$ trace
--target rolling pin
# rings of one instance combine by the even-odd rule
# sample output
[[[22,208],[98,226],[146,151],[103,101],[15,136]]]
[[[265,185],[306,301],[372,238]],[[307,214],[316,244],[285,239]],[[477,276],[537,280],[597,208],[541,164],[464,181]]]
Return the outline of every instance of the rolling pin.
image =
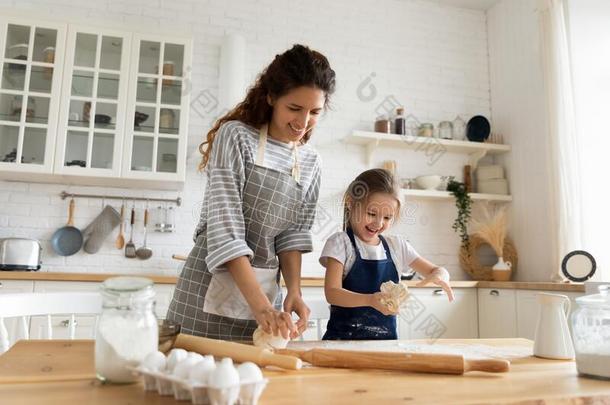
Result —
[[[302,361],[297,357],[289,355],[276,354],[266,349],[239,343],[194,336],[185,334],[178,334],[173,347],[187,350],[197,352],[201,354],[209,354],[220,357],[230,357],[236,362],[252,362],[262,367],[267,366],[274,366],[285,369],[292,370],[299,370],[302,366]]]
[[[509,370],[510,364],[507,360],[499,359],[485,359],[467,360],[462,355],[427,353],[377,352],[373,351],[359,351],[328,349],[295,350],[291,349],[276,349],[275,353],[295,356],[315,366],[325,367],[378,369],[407,371],[427,373],[452,374],[462,374],[470,371],[505,372]]]

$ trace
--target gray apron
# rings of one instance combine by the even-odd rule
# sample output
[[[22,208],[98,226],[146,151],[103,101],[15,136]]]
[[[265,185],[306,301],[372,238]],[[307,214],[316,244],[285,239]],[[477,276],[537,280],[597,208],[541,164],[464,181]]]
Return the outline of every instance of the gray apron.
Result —
[[[275,237],[295,224],[299,217],[299,212],[304,194],[298,182],[300,177],[296,144],[293,147],[294,164],[291,175],[264,166],[264,157],[267,140],[267,125],[260,129],[256,160],[255,164],[245,162],[246,178],[243,191],[242,207],[246,231],[246,242],[254,253],[251,263],[256,277],[264,292],[277,309],[281,309],[282,299],[279,283],[279,263],[275,250]],[[173,298],[169,307],[167,318],[180,323],[184,333],[217,339],[232,340],[251,340],[257,324],[245,299],[228,271],[222,271],[211,274],[207,268],[205,260],[207,253],[207,225],[198,235],[177,282]]]

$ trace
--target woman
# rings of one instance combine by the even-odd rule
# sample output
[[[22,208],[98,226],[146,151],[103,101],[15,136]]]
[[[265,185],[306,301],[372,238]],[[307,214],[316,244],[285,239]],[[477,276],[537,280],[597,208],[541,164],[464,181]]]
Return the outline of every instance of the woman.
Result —
[[[320,184],[320,166],[318,154],[307,143],[319,116],[326,108],[335,87],[335,73],[323,55],[302,45],[295,45],[289,50],[277,56],[261,74],[242,102],[217,122],[199,148],[203,156],[199,169],[206,171],[208,181],[199,224],[195,233],[195,244],[179,277],[167,317],[181,324],[183,332],[217,339],[234,340],[251,340],[254,331],[259,324],[266,332],[293,338],[299,335],[306,329],[309,310],[302,299],[300,288],[301,254],[312,250],[310,229],[313,223]],[[283,303],[279,286],[280,269],[287,287],[287,296]],[[290,317],[294,311],[299,318],[295,325]]]

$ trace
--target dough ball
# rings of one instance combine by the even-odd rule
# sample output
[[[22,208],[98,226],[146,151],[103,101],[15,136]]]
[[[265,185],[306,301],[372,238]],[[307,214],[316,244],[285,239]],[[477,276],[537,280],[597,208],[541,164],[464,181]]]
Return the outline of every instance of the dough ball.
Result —
[[[401,304],[408,298],[409,294],[407,286],[402,283],[395,283],[392,281],[388,281],[381,284],[380,290],[384,296],[381,301],[389,310],[398,314]]]
[[[255,346],[265,348],[270,350],[277,349],[286,348],[286,347],[290,339],[284,339],[281,335],[275,336],[271,334],[267,333],[259,326],[254,332],[253,337],[253,341]]]

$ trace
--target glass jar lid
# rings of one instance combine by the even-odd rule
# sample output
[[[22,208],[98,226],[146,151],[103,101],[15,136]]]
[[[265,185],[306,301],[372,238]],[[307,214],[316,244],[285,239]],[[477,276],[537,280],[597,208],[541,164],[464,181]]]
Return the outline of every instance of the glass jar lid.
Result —
[[[593,307],[606,308],[610,309],[610,284],[608,285],[600,285],[598,288],[600,294],[594,294],[576,298],[576,302],[580,305],[590,306]]]
[[[150,279],[141,277],[113,277],[106,280],[102,283],[102,292],[108,295],[118,297],[131,297],[141,299],[147,299],[155,296],[155,292],[153,288],[154,283]]]

